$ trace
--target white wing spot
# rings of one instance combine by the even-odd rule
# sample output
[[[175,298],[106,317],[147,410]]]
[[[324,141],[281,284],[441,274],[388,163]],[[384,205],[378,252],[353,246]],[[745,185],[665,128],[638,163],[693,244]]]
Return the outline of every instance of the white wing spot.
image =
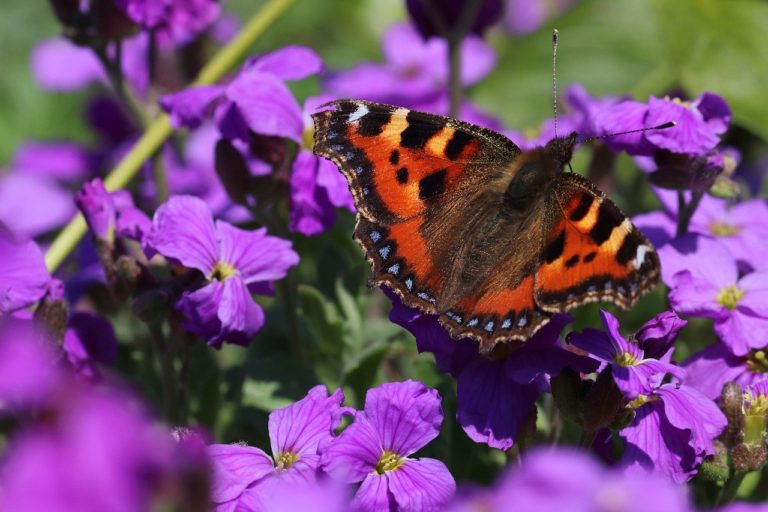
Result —
[[[349,115],[348,121],[352,123],[357,121],[364,116],[369,113],[369,109],[363,104],[358,104],[357,109]]]
[[[639,269],[642,265],[645,259],[645,256],[648,251],[648,246],[644,245],[640,245],[637,250],[637,253],[634,260],[635,268]]]

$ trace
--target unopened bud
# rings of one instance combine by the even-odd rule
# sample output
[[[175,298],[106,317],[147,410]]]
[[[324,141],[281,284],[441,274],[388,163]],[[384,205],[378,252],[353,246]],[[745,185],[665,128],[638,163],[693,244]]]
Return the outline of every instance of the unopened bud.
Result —
[[[715,451],[714,455],[707,456],[699,467],[698,472],[698,476],[706,481],[717,482],[725,482],[729,478],[731,473],[728,461],[728,450],[721,442],[715,441],[714,443]]]
[[[723,386],[719,400],[719,405],[728,420],[727,426],[720,437],[726,446],[733,446],[741,442],[743,437],[744,422],[743,403],[743,392],[741,386],[735,382],[728,382]]]
[[[767,455],[765,444],[755,446],[742,443],[734,447],[731,451],[731,457],[733,464],[734,471],[739,472],[747,472],[757,470],[761,468],[765,465]]]

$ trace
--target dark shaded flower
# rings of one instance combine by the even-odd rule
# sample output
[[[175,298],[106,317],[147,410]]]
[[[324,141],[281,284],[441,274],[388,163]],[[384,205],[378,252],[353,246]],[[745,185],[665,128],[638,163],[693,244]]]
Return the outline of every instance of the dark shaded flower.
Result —
[[[389,319],[410,331],[415,337],[418,350],[433,352],[438,369],[449,373],[457,379],[458,389],[457,420],[470,438],[477,443],[484,443],[505,451],[515,444],[523,426],[535,409],[535,402],[540,393],[549,390],[548,376],[559,374],[566,366],[585,372],[594,371],[598,365],[595,361],[568,351],[559,342],[559,334],[572,319],[569,315],[557,315],[531,338],[508,354],[489,359],[479,354],[477,342],[467,339],[453,340],[438,322],[436,317],[402,305],[394,296],[390,294],[393,304]]]
[[[169,37],[179,44],[188,42],[209,26],[218,18],[220,11],[220,3],[216,0],[114,0],[130,19],[139,25],[142,29],[150,31],[159,31],[161,36]]]
[[[269,429],[272,457],[258,448],[235,444],[231,445],[214,444],[207,447],[213,466],[212,500],[217,510],[273,510],[266,507],[267,503],[280,500],[280,494],[315,482],[320,460],[318,447],[332,439],[341,419],[342,411],[343,393],[340,389],[329,396],[325,386],[320,385],[311,389],[306,397],[289,406],[271,412],[269,416]]]
[[[290,268],[298,264],[298,256],[292,249],[289,241],[267,235],[265,228],[252,231],[244,231],[222,221],[214,222],[210,209],[202,200],[191,196],[173,196],[155,212],[152,232],[148,236],[148,244],[159,253],[189,268],[200,270],[206,283],[195,291],[185,291],[175,307],[186,316],[185,328],[205,338],[211,346],[219,348],[224,341],[247,346],[253,335],[260,330],[265,321],[261,307],[253,301],[249,288],[262,289],[264,285],[285,276]]]
[[[97,314],[84,312],[76,312],[70,316],[62,347],[70,364],[76,373],[87,378],[93,378],[100,375],[99,365],[110,365],[115,362],[118,352],[117,340],[111,324],[103,317]]]
[[[686,315],[713,318],[716,333],[736,355],[746,355],[750,350],[763,348],[768,342],[768,271],[755,272],[739,277],[737,264],[727,249],[717,240],[701,235],[688,235],[670,243],[659,249],[662,265],[662,278],[671,289],[669,297],[672,307],[678,312]]]
[[[394,510],[405,511],[438,510],[448,502],[455,491],[455,481],[444,464],[436,459],[408,457],[437,437],[443,417],[439,394],[421,383],[409,380],[397,383],[387,383],[367,391],[364,410],[356,412],[353,423],[321,449],[322,468],[332,476],[349,483],[362,482],[352,502],[353,510]]]
[[[442,0],[438,2],[433,0],[406,0],[406,7],[415,26],[425,39],[432,37],[446,37],[461,27],[466,26],[467,33],[481,35],[501,18],[504,8],[502,0],[481,0],[480,5],[475,7],[476,2],[468,0]],[[467,16],[473,16],[470,22],[465,21]]]
[[[45,264],[43,253],[34,241],[20,242],[0,223],[0,316],[30,306],[39,300],[47,293],[50,277]]]
[[[642,394],[649,394],[653,388],[659,385],[667,373],[681,379],[684,373],[680,367],[652,358],[646,358],[642,346],[634,339],[627,340],[620,334],[618,320],[608,312],[601,310],[600,314],[605,332],[590,328],[578,332],[568,333],[567,342],[589,353],[594,358],[602,363],[611,365],[613,378],[622,394],[629,399],[633,399]],[[661,327],[659,334],[663,344],[671,343],[669,335],[670,327]],[[660,326],[654,326],[644,333],[650,341],[654,335],[650,329],[658,329]],[[669,345],[666,350],[654,350],[662,357],[669,352]]]
[[[690,386],[667,383],[647,394],[638,395],[628,406],[636,413],[631,423],[619,433],[626,445],[620,463],[626,468],[630,475],[652,473],[664,475],[678,483],[683,483],[692,477],[705,456],[716,453],[713,442],[726,426],[727,420],[714,402]]]

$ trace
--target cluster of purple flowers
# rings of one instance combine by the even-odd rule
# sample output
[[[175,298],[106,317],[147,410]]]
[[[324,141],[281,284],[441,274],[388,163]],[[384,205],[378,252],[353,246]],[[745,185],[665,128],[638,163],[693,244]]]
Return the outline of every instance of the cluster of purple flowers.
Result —
[[[574,84],[565,91],[566,112],[558,119],[558,132],[577,131],[594,153],[625,151],[645,174],[661,207],[633,220],[659,248],[668,309],[626,337],[617,318],[601,310],[602,329],[572,330],[577,318],[560,313],[526,342],[502,344],[489,355],[479,354],[477,341],[451,339],[434,316],[403,306],[394,294],[389,319],[414,335],[418,351],[434,354],[435,367],[450,377],[438,387],[455,398],[455,420],[471,441],[519,460],[519,467],[502,470],[490,488],[457,485],[449,465],[419,452],[439,436],[445,418],[440,393],[396,368],[368,379],[350,378],[351,371],[368,372],[366,350],[350,358],[334,345],[332,357],[344,360],[340,377],[322,369],[305,397],[283,408],[272,408],[268,419],[269,452],[244,443],[220,445],[203,430],[170,427],[156,417],[119,374],[124,340],[119,303],[150,333],[154,343],[143,360],[161,376],[166,420],[175,427],[187,423],[175,403],[194,337],[219,350],[225,343],[249,347],[266,328],[270,296],[281,295],[284,316],[294,314],[302,249],[319,240],[355,203],[336,165],[313,154],[312,114],[320,105],[340,97],[354,97],[458,117],[508,134],[523,149],[541,146],[554,136],[554,120],[545,121],[534,136],[507,129],[464,97],[455,105],[451,86],[470,87],[487,77],[496,65],[495,49],[482,37],[493,25],[520,37],[571,6],[572,0],[406,1],[411,20],[387,28],[380,45],[383,59],[330,71],[313,48],[291,45],[247,58],[239,69],[219,83],[186,87],[203,62],[184,62],[174,57],[207,38],[221,45],[231,40],[239,22],[223,14],[218,0],[111,0],[102,2],[51,1],[66,36],[42,42],[32,51],[32,71],[39,86],[52,92],[90,90],[85,116],[95,135],[92,147],[65,141],[26,141],[0,176],[0,510],[327,510],[327,511],[548,510],[548,509],[694,511],[684,485],[697,474],[703,485],[721,485],[720,501],[730,501],[747,471],[763,470],[768,459],[768,202],[738,192],[739,151],[722,143],[733,116],[725,99],[709,91],[693,99],[651,95],[646,102],[626,97],[594,97]],[[129,190],[107,190],[102,174],[130,152],[151,118],[165,113],[177,134],[141,167],[139,182]],[[55,276],[44,259],[47,237],[80,211],[91,234]],[[348,331],[362,335],[365,309],[345,289],[342,277],[334,285],[353,330],[330,312],[321,327],[341,339]],[[542,438],[542,420],[580,430],[582,448],[528,449]],[[678,337],[693,342],[689,324],[714,342],[678,361]],[[301,103],[292,83],[315,77],[320,89]],[[111,297],[103,308],[90,292],[96,282]],[[364,404],[345,405],[345,396],[363,396],[357,381],[366,381]],[[473,24],[464,24],[469,4],[477,7]],[[305,325],[294,325],[293,339],[305,336]],[[642,130],[675,122],[674,129]]]

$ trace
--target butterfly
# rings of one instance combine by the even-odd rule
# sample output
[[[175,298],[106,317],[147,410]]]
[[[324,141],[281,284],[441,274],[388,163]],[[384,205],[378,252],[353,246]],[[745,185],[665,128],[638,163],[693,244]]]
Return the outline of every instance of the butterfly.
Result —
[[[407,305],[435,315],[453,338],[469,337],[478,340],[481,352],[488,353],[500,342],[528,339],[555,314],[589,302],[610,301],[626,309],[657,284],[660,272],[659,259],[654,247],[618,208],[588,180],[563,168],[570,163],[578,134],[551,139],[544,147],[523,151],[502,134],[459,120],[361,100],[339,100],[330,103],[314,115],[314,153],[335,162],[347,180],[358,210],[354,236],[373,268],[373,285],[385,284]]]

